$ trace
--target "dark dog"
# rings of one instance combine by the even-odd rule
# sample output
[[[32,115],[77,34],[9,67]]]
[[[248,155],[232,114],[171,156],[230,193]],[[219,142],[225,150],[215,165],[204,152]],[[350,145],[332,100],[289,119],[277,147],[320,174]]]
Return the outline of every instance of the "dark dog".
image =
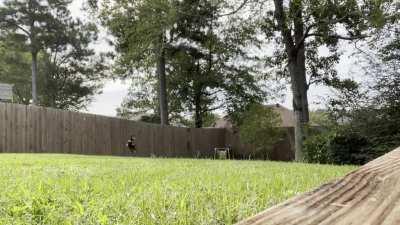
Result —
[[[136,151],[136,138],[133,136],[131,136],[126,145],[131,152],[131,153],[135,153]]]

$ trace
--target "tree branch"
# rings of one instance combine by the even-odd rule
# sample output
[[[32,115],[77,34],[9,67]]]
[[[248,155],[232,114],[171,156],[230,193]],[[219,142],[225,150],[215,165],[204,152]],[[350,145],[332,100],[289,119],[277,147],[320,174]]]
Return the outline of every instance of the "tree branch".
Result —
[[[5,22],[5,23],[16,27],[16,28],[21,30],[23,32],[28,36],[30,36],[31,33],[27,30],[21,26],[16,23],[16,22],[8,20],[7,22],[7,20],[3,22]]]
[[[311,29],[315,27],[319,24],[326,23],[334,24],[343,22],[346,18],[346,16],[342,16],[344,17],[337,18],[332,20],[328,18],[324,19],[317,23],[312,24],[306,28],[306,32],[305,30],[303,37],[300,40],[300,41],[296,43],[296,46],[299,46],[304,43],[306,38],[312,36],[323,36],[323,35],[315,33],[310,34]],[[341,36],[339,35],[334,35],[338,37],[338,39],[349,40],[353,40],[365,38],[368,36],[357,37],[359,38],[353,37],[353,38]],[[334,38],[336,38],[333,36],[329,36]],[[340,37],[342,38],[339,38]]]
[[[232,15],[236,13],[242,9],[249,1],[250,0],[244,0],[240,6],[236,9],[228,13],[217,15],[217,17],[222,17]]]
[[[222,90],[218,90],[210,93],[206,92],[201,93],[204,95],[207,96],[212,96],[218,93],[222,92]]]
[[[309,78],[309,82],[306,84],[307,90],[308,90],[311,85],[314,84],[318,83],[319,82],[323,81],[323,80],[322,78],[318,79],[314,79],[312,78],[316,78],[316,74],[311,74]]]
[[[363,39],[369,37],[366,35],[350,36],[344,36],[336,34],[332,35],[328,35],[329,38],[334,38],[342,40],[356,40]],[[307,37],[315,36],[319,37],[323,37],[324,35],[317,33],[309,33]]]
[[[365,55],[367,60],[368,60],[370,64],[377,64],[377,60],[373,55],[362,49],[357,45],[357,41],[355,42],[354,43],[355,50],[356,48],[360,53]]]
[[[201,109],[201,113],[203,113],[210,112],[221,108],[225,105],[224,104],[220,104],[220,105],[210,108],[206,108],[202,110]]]
[[[296,49],[298,49],[301,44],[304,44],[306,38],[309,37],[309,32],[310,32],[312,28],[316,26],[316,24],[311,24],[313,25],[308,26],[305,31],[303,36],[296,44]]]

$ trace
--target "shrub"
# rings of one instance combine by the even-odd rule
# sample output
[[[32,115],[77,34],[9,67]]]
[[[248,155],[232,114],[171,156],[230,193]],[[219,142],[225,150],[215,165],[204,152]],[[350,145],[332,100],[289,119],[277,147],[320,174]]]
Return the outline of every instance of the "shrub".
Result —
[[[373,152],[369,146],[368,140],[364,137],[354,132],[348,131],[342,131],[342,133],[337,134],[330,142],[330,150],[332,158],[332,162],[336,164],[358,164],[356,165],[364,164],[373,159]]]
[[[259,104],[253,104],[249,109],[243,116],[243,123],[239,126],[240,136],[244,143],[254,146],[254,152],[252,152],[252,156],[258,158],[268,159],[268,156],[273,147],[273,145],[281,139],[283,134],[282,129],[279,128],[279,124],[281,123],[281,119],[278,113],[274,112],[273,109],[264,106]]]
[[[304,159],[308,162],[312,163],[316,163],[327,164],[332,162],[331,156],[330,155],[329,144],[331,139],[334,134],[328,132],[324,132],[326,133],[317,134],[310,137],[304,142],[304,148],[303,146],[304,155]]]
[[[312,136],[305,141],[304,148],[304,153],[306,161],[313,163],[332,164],[358,164],[356,165],[364,164],[376,157],[376,154],[367,138],[355,132],[348,129],[342,129],[329,132],[322,133]]]

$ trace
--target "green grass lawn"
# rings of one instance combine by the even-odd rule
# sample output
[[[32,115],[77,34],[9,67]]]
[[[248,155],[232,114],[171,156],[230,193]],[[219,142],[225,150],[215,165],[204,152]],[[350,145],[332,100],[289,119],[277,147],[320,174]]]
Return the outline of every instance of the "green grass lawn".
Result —
[[[348,166],[331,166],[255,161],[223,161],[184,159],[157,159],[66,155],[32,154],[0,154],[0,224],[135,224],[139,225],[156,224],[164,225],[169,224],[231,224],[295,195],[312,189],[323,183],[345,174],[355,168]]]

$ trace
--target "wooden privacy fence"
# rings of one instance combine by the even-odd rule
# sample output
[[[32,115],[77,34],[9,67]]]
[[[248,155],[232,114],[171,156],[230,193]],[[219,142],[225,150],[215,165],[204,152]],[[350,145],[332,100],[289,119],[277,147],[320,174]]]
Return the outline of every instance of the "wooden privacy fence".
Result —
[[[90,114],[66,111],[48,108],[5,103],[0,103],[0,152],[53,153],[93,154],[108,155],[133,155],[125,145],[131,136],[136,137],[136,151],[134,155],[139,156],[186,157],[214,157],[214,148],[231,147],[234,154],[239,158],[246,158],[251,154],[252,146],[242,144],[239,134],[223,128],[187,128],[158,125]],[[287,127],[287,134],[285,138],[274,146],[271,156],[272,160],[290,161],[294,156],[292,149],[293,130]]]
[[[214,147],[225,147],[225,129],[210,129],[182,128],[167,126],[162,127],[158,125],[82,113],[65,111],[47,108],[4,103],[0,103],[0,152],[59,153],[114,155],[127,155],[132,154],[125,145],[131,135],[135,136],[137,149],[135,155],[142,156],[185,157],[207,157],[212,156]]]
[[[380,224],[395,225],[400,224],[400,148],[397,149],[363,166],[347,175],[343,178],[337,181],[323,185],[312,192],[301,195],[269,209],[257,215],[239,223],[236,225],[268,225],[273,224],[280,225],[305,224],[310,225],[325,224],[342,224],[365,225]]]

